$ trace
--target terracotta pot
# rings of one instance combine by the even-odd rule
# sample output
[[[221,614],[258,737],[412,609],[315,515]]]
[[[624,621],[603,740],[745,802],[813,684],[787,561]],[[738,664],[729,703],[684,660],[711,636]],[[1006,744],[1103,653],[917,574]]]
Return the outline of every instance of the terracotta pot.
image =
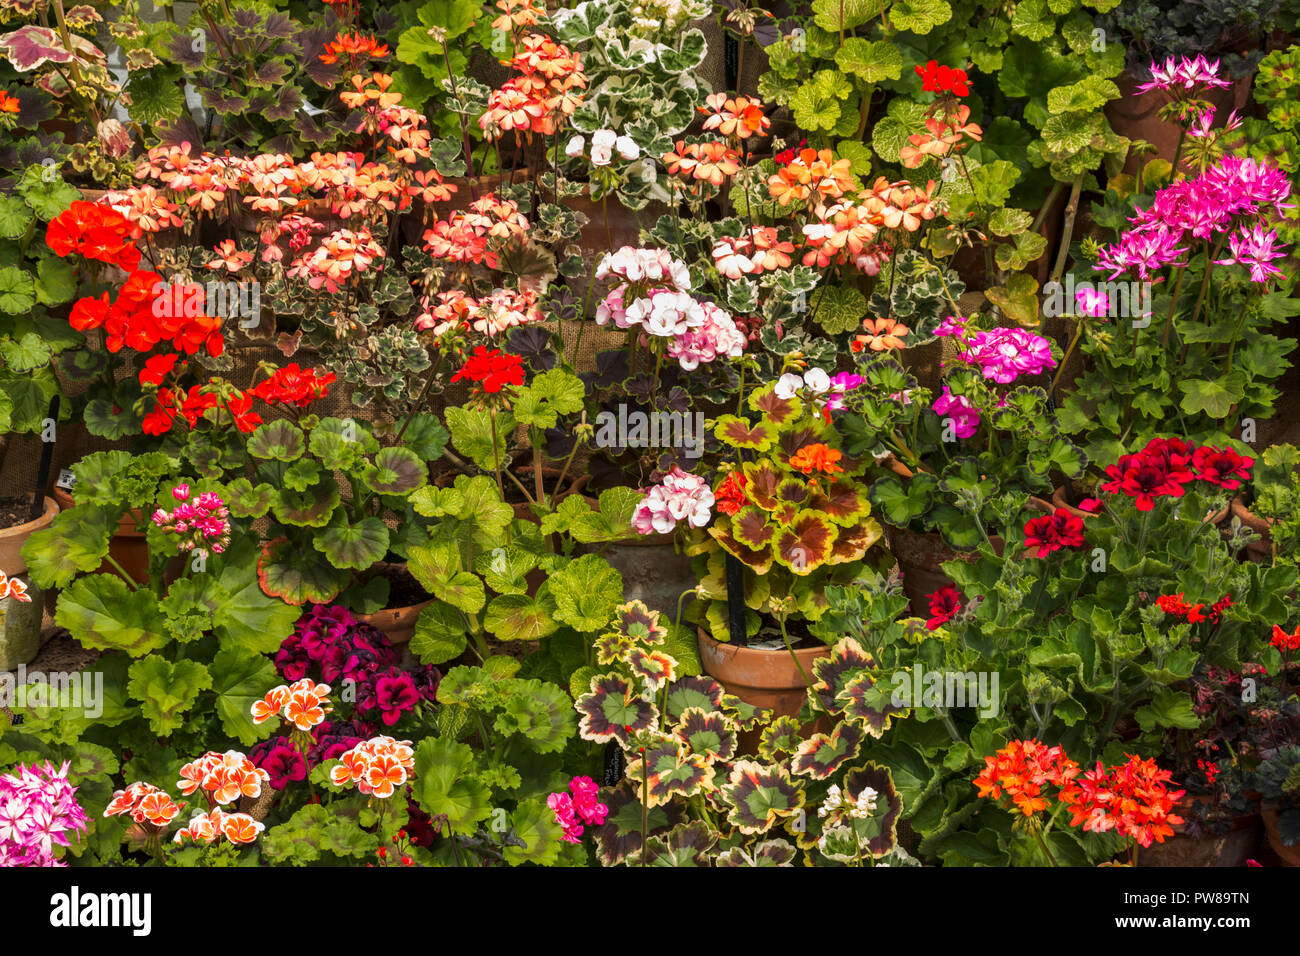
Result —
[[[640,600],[650,608],[658,611],[669,620],[675,619],[679,600],[683,592],[694,588],[698,581],[692,569],[690,557],[678,551],[672,535],[639,535],[602,546],[589,546],[586,551],[599,554],[622,575],[624,587],[624,600]]]
[[[137,584],[149,581],[149,550],[145,532],[135,529],[146,520],[139,510],[130,510],[123,515],[110,541],[109,555]],[[62,509],[66,510],[75,507],[74,497],[63,489],[56,487],[51,490]],[[122,576],[114,566],[106,560],[99,567],[98,572]]]
[[[359,614],[354,615],[357,620],[363,623],[372,625],[382,632],[395,645],[409,642],[414,632],[417,618],[422,609],[432,603],[431,599],[410,606],[386,608],[369,615]]]
[[[1244,496],[1238,494],[1230,504],[1231,515],[1240,519],[1242,524],[1261,536],[1259,540],[1249,542],[1246,547],[1246,555],[1248,559],[1257,562],[1270,560],[1272,556],[1271,519],[1260,518],[1246,506]]]
[[[1300,845],[1286,846],[1283,842],[1279,829],[1279,814],[1277,809],[1261,809],[1261,817],[1269,846],[1286,867],[1300,867]]]
[[[53,498],[43,497],[44,509],[42,515],[35,520],[0,530],[0,571],[9,576],[18,576],[26,572],[27,566],[21,554],[21,549],[31,534],[49,527],[60,510],[59,503]]]
[[[1093,514],[1078,508],[1070,504],[1068,499],[1067,492],[1064,486],[1057,486],[1053,492],[1051,499],[1052,508],[1065,508],[1071,514],[1081,519],[1086,520],[1092,517]]]
[[[805,701],[808,684],[787,649],[771,650],[735,646],[716,641],[702,629],[697,629],[700,660],[705,672],[723,685],[727,692],[754,706],[770,709],[773,717],[797,715]],[[830,656],[831,649],[829,645],[796,649],[794,654],[803,670],[811,677],[814,660]],[[755,752],[761,731],[755,730],[740,734],[740,749],[747,753]],[[829,731],[829,720],[823,716],[803,730],[807,733]]]

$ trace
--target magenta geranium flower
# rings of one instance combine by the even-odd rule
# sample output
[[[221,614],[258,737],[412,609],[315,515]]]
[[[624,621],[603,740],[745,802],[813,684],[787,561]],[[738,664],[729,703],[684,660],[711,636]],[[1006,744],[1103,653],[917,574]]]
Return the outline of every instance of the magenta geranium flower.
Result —
[[[979,413],[964,396],[955,396],[950,393],[949,388],[945,383],[940,396],[932,404],[933,411],[938,415],[951,421],[954,435],[959,438],[968,438],[977,432],[980,421]]]
[[[1285,257],[1286,253],[1274,247],[1279,238],[1273,229],[1266,229],[1258,223],[1249,229],[1244,227],[1229,237],[1230,256],[1214,262],[1226,265],[1237,264],[1248,267],[1252,281],[1266,284],[1270,279],[1283,277],[1283,272],[1271,264],[1274,260]]]
[[[1049,340],[1023,329],[1001,327],[978,332],[970,341],[970,360],[981,366],[984,377],[1002,384],[1009,384],[1022,375],[1036,375],[1056,366]]]

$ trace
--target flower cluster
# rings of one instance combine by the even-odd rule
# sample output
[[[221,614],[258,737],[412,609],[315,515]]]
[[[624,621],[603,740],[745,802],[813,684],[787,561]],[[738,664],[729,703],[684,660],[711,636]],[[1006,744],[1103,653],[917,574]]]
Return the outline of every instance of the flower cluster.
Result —
[[[590,777],[580,776],[571,779],[568,793],[553,793],[548,796],[547,803],[554,813],[556,821],[563,829],[563,839],[571,843],[579,844],[585,825],[598,826],[604,824],[609,808],[598,800],[599,788]]]
[[[185,803],[176,804],[165,791],[151,784],[141,781],[129,785],[123,790],[115,791],[103,813],[104,818],[126,814],[137,824],[150,826],[159,829],[165,828],[178,815]]]
[[[611,165],[615,151],[623,160],[632,161],[640,157],[641,153],[639,146],[627,135],[620,135],[611,129],[598,129],[592,135],[589,159],[593,166],[604,167]],[[575,158],[586,155],[586,141],[582,135],[574,135],[565,146],[565,155]]]
[[[463,264],[484,264],[490,268],[496,268],[499,263],[499,254],[493,241],[504,242],[524,235],[529,229],[529,220],[519,212],[518,206],[514,201],[499,199],[491,192],[470,203],[468,210],[452,212],[447,219],[435,220],[424,234],[424,247],[433,257]]]
[[[833,264],[850,264],[869,275],[878,274],[882,261],[887,258],[890,246],[879,238],[883,230],[917,231],[923,222],[934,218],[937,213],[934,203],[936,184],[930,180],[923,189],[905,181],[892,182],[880,176],[870,188],[860,191],[855,198],[817,204],[813,207],[811,220],[801,228],[807,250],[801,260],[804,265],[824,269]]]
[[[232,422],[239,431],[249,433],[262,423],[261,415],[252,411],[253,396],[251,392],[243,392],[222,385],[215,378],[207,384],[195,384],[187,391],[161,388],[156,392],[154,408],[144,416],[142,428],[147,435],[162,435],[169,431],[179,419],[184,418],[190,428],[194,428],[200,419],[213,412],[214,418]]]
[[[953,435],[958,438],[969,438],[977,432],[981,419],[978,411],[965,396],[951,394],[948,384],[944,384],[941,393],[932,403],[932,411],[943,419],[950,425]]]
[[[946,94],[961,97],[969,95],[968,77],[964,70],[939,64],[936,60],[931,60],[923,66],[919,65],[914,67],[915,74],[922,78],[922,91]]]
[[[255,765],[269,774],[270,786],[282,791],[292,783],[305,780],[312,769],[324,761],[335,759],[372,735],[377,728],[357,721],[347,722],[325,722],[313,727],[305,753],[301,745],[304,741],[284,736],[275,736],[256,745],[248,754]]]
[[[493,140],[510,131],[523,132],[531,142],[532,134],[554,136],[564,118],[570,117],[583,100],[587,79],[581,69],[580,57],[563,45],[541,34],[531,34],[523,37],[510,64],[515,74],[489,96],[487,110],[477,121],[487,139]]]
[[[142,255],[131,239],[132,227],[124,215],[107,205],[84,201],[73,201],[69,207],[48,223],[45,242],[56,255],[63,257],[75,252],[87,258],[113,265],[129,272],[138,269]]]
[[[925,124],[926,132],[909,135],[907,144],[900,148],[900,160],[903,167],[911,169],[918,168],[931,158],[942,160],[968,143],[982,140],[983,131],[979,125],[969,122],[971,108],[963,104],[951,110],[927,117]]]
[[[838,463],[842,457],[842,453],[822,443],[813,443],[800,448],[789,460],[789,466],[805,475],[811,475],[817,472],[828,474],[840,473],[844,470]]]
[[[985,757],[985,767],[976,777],[974,781],[979,797],[999,800],[1004,794],[1010,798],[1015,808],[1026,817],[1031,817],[1050,806],[1043,792],[1045,786],[1067,787],[1080,771],[1078,764],[1068,758],[1061,746],[1048,746],[1033,739],[1012,741],[993,756]]]
[[[1235,490],[1248,478],[1255,459],[1239,455],[1235,451],[1208,446],[1195,447],[1179,438],[1153,438],[1139,451],[1121,456],[1117,463],[1106,468],[1107,481],[1100,488],[1110,494],[1120,494],[1133,498],[1139,511],[1152,511],[1157,497],[1181,497],[1187,484],[1197,480],[1229,490]]]
[[[256,800],[262,795],[262,784],[269,781],[269,774],[259,768],[243,753],[231,750],[224,753],[210,752],[184,765],[179,772],[180,777],[176,785],[182,794],[187,796],[201,790],[206,798],[209,806],[228,805],[242,798]]]
[[[440,338],[451,333],[467,333],[471,331],[493,338],[515,327],[537,324],[544,318],[538,306],[538,296],[534,290],[517,291],[498,289],[476,300],[460,290],[441,291],[436,297],[437,304],[430,307],[430,299],[421,300],[424,310],[415,323],[416,329],[432,331],[435,336]]]
[[[477,346],[472,355],[452,377],[453,383],[463,380],[472,381],[483,394],[498,394],[508,386],[523,386],[525,376],[522,358],[516,355],[507,354],[498,349],[489,350],[483,346]]]
[[[1218,623],[1224,610],[1232,605],[1231,594],[1225,596],[1212,604],[1209,611],[1204,611],[1205,603],[1190,604],[1185,601],[1183,591],[1175,595],[1162,595],[1157,598],[1157,605],[1163,612],[1172,616],[1185,618],[1191,624],[1207,621],[1213,625]]]
[[[286,272],[286,276],[306,279],[309,288],[317,290],[323,287],[330,293],[335,293],[352,279],[369,268],[372,262],[384,256],[384,249],[372,236],[368,228],[354,230],[341,228],[324,237],[314,250],[297,257]]]
[[[75,798],[77,788],[70,784],[67,777],[69,763],[65,762],[57,769],[47,761],[43,768],[19,763],[11,774],[0,775],[0,867],[20,866],[53,867],[65,865],[54,856],[54,846],[68,847],[70,838],[85,832],[88,827],[87,817]]]
[[[1285,653],[1293,651],[1300,650],[1300,625],[1289,633],[1280,626],[1274,624],[1270,641],[1272,646]]]
[[[196,811],[187,824],[178,829],[173,842],[180,843],[187,839],[200,844],[210,844],[224,836],[231,844],[240,845],[252,843],[265,830],[265,825],[246,813],[229,813],[216,806],[207,812]]]
[[[426,117],[419,111],[401,105],[402,95],[389,89],[395,79],[387,74],[375,73],[368,77],[358,73],[352,77],[353,91],[340,92],[340,100],[349,107],[363,111],[362,120],[354,131],[368,133],[384,140],[390,155],[400,163],[413,164],[420,158],[430,158],[431,131],[426,128]],[[377,56],[374,45],[372,41],[368,51]],[[365,41],[361,41],[359,51],[365,47]]]
[[[254,724],[261,724],[276,716],[281,716],[299,731],[307,732],[324,721],[325,715],[332,711],[332,705],[329,701],[330,685],[318,684],[309,678],[303,678],[290,685],[279,685],[267,693],[263,700],[254,702],[251,709]]]
[[[1039,516],[1031,519],[1024,525],[1025,543],[1028,548],[1037,549],[1035,556],[1041,558],[1064,548],[1079,548],[1084,546],[1084,521],[1066,508],[1057,508],[1052,514]]]
[[[817,150],[803,147],[789,161],[779,166],[777,173],[768,179],[769,196],[783,207],[795,202],[813,205],[844,196],[853,186],[850,161],[846,159],[835,160],[830,149]]]
[[[716,240],[712,252],[718,272],[730,279],[738,279],[745,275],[757,275],[791,266],[795,248],[792,242],[781,240],[776,227],[756,225],[748,228],[747,235],[737,237],[723,236]]]
[[[728,515],[735,515],[749,502],[744,491],[747,481],[742,471],[732,470],[726,476],[718,488],[714,490],[716,508],[718,512]]]
[[[315,368],[302,369],[295,363],[277,370],[248,392],[271,405],[277,403],[305,408],[315,400],[327,397],[329,386],[335,382],[335,374],[331,372],[321,374]]]
[[[189,485],[182,483],[172,488],[172,496],[180,503],[171,513],[159,508],[152,515],[153,524],[165,534],[179,535],[178,551],[195,553],[206,559],[210,550],[217,555],[225,551],[230,541],[229,511],[222,499],[214,492],[204,492],[191,497]]]
[[[220,317],[197,314],[190,307],[175,308],[175,296],[160,274],[150,271],[135,271],[129,275],[113,300],[106,291],[95,297],[83,297],[74,304],[69,315],[69,324],[79,332],[103,328],[105,346],[110,353],[117,353],[125,347],[137,352],[146,352],[160,345],[190,355],[203,351],[213,356],[221,356],[224,347]]]
[[[869,317],[862,320],[863,333],[856,335],[849,345],[852,352],[873,351],[885,351],[904,348],[906,344],[904,340],[911,330],[896,319],[886,317],[875,319]]]
[[[313,605],[296,623],[294,632],[282,644],[275,658],[277,668],[284,679],[298,681],[315,672],[329,686],[341,681],[351,682],[355,692],[355,710],[358,715],[372,720],[377,716],[384,726],[391,726],[422,701],[433,701],[440,676],[432,666],[409,672],[399,668],[401,655],[381,631],[357,621],[350,611],[341,606]]]
[[[1168,92],[1176,96],[1196,95],[1211,88],[1227,89],[1232,86],[1231,81],[1218,76],[1219,60],[1210,62],[1201,54],[1194,58],[1180,57],[1176,60],[1173,56],[1168,57],[1163,64],[1154,63],[1150,64],[1151,80],[1138,86],[1136,92],[1140,94],[1156,89]]]
[[[752,136],[763,137],[771,126],[771,121],[764,113],[764,106],[761,100],[744,96],[730,97],[725,92],[717,92],[706,97],[705,106],[696,108],[706,116],[702,128],[707,131],[716,130],[719,134],[740,139],[747,139]]]
[[[390,737],[381,735],[358,744],[340,756],[338,765],[331,769],[331,780],[337,787],[354,783],[362,794],[382,798],[388,798],[414,774],[414,754],[409,741],[398,741]]]
[[[690,185],[691,194],[698,192],[698,182],[707,182],[716,187],[721,187],[725,180],[736,174],[740,168],[740,157],[738,152],[722,141],[710,141],[695,143],[679,140],[672,151],[665,153],[661,158],[670,175],[678,176]]]
[[[1098,761],[1095,769],[1082,773],[1062,791],[1061,800],[1072,813],[1071,825],[1093,832],[1113,831],[1134,840],[1144,848],[1174,834],[1171,824],[1182,824],[1182,818],[1172,812],[1176,801],[1186,794],[1183,790],[1170,790],[1166,785],[1171,779],[1171,773],[1158,768],[1153,760],[1129,755],[1127,764],[1107,769]]]
[[[714,303],[705,301],[697,303],[704,316],[703,322],[678,333],[667,342],[666,355],[677,360],[684,371],[691,371],[703,364],[711,363],[721,356],[740,357],[748,340],[730,314]]]
[[[1023,375],[1033,376],[1055,367],[1057,363],[1048,339],[1021,328],[1001,327],[973,332],[958,322],[950,320],[939,327],[935,334],[942,336],[952,335],[958,339],[961,360],[981,367],[983,377],[1001,384],[1010,384]]]
[[[631,522],[639,534],[669,533],[675,530],[679,522],[685,519],[692,527],[703,527],[709,522],[715,495],[703,478],[683,472],[680,467],[674,466],[658,485],[652,486],[638,504]]]
[[[1252,281],[1262,284],[1282,274],[1270,262],[1283,256],[1275,230],[1260,221],[1270,211],[1280,215],[1292,207],[1284,202],[1292,190],[1287,173],[1266,161],[1227,155],[1195,177],[1181,179],[1158,191],[1152,204],[1130,218],[1131,227],[1113,244],[1101,248],[1096,269],[1108,272],[1111,280],[1130,270],[1143,280],[1148,280],[1167,265],[1181,266],[1191,240],[1207,241],[1226,233],[1231,255],[1215,262],[1242,265],[1249,269]]]

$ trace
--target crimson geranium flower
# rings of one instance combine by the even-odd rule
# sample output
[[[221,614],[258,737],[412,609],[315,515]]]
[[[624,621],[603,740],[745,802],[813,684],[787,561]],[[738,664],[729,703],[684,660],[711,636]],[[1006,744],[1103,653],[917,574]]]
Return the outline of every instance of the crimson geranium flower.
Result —
[[[961,611],[964,594],[954,586],[948,585],[933,593],[930,597],[930,608],[931,618],[927,620],[926,625],[927,629],[933,631],[954,617]]]
[[[523,361],[521,357],[503,353],[498,349],[489,350],[483,346],[478,346],[462,368],[451,379],[452,383],[465,379],[475,382],[486,393],[499,393],[506,385],[521,386],[524,382]]]
[[[1102,485],[1102,490],[1112,494],[1119,493],[1134,498],[1138,511],[1149,511],[1154,508],[1155,498],[1163,496],[1181,497],[1184,490],[1183,486],[1196,478],[1191,465],[1194,450],[1179,438],[1157,438],[1151,440],[1146,447],[1137,452],[1121,456],[1117,464],[1106,467],[1106,474],[1111,480]]]
[[[968,77],[964,70],[938,64],[936,60],[931,60],[923,67],[919,65],[915,67],[915,73],[923,78],[923,91],[939,93],[951,93],[959,97],[963,97],[969,94]]]
[[[1235,490],[1241,487],[1242,482],[1250,479],[1250,469],[1254,463],[1254,459],[1240,455],[1231,449],[1202,446],[1193,452],[1192,463],[1200,480],[1219,486],[1227,490]]]
[[[1040,516],[1029,520],[1024,526],[1026,547],[1038,548],[1036,556],[1042,558],[1051,553],[1066,547],[1082,547],[1084,543],[1084,522],[1065,508],[1057,508],[1053,514]]]

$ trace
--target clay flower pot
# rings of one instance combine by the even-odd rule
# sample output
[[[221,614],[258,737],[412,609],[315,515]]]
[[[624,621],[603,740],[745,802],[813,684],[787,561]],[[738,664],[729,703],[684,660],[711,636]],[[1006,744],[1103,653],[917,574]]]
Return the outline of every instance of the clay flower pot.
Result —
[[[1247,507],[1244,496],[1238,494],[1230,504],[1231,515],[1240,519],[1242,524],[1261,536],[1259,540],[1249,542],[1246,547],[1246,555],[1251,561],[1259,562],[1270,560],[1272,555],[1271,519],[1261,518]]]
[[[0,598],[0,671],[8,671],[31,662],[39,652],[44,599],[41,590],[34,585],[30,585],[27,594],[30,600],[23,603],[11,596]]]
[[[705,672],[719,682],[727,692],[754,706],[770,709],[773,717],[797,715],[805,701],[808,684],[799,668],[811,677],[815,660],[830,656],[831,648],[825,645],[795,649],[794,656],[800,661],[798,666],[787,648],[771,650],[737,646],[716,641],[701,627],[698,631],[698,645],[701,663]],[[753,753],[761,733],[756,730],[740,735],[740,746],[743,751]],[[827,718],[820,718],[809,727],[803,728],[807,732],[829,732]]]
[[[0,529],[0,572],[11,577],[22,575],[26,572],[27,566],[21,554],[21,550],[31,534],[49,527],[60,510],[60,505],[56,500],[47,496],[43,498],[43,512],[37,519],[14,526]]]
[[[588,552],[598,554],[623,576],[625,600],[640,600],[653,610],[657,610],[669,620],[675,618],[681,593],[695,588],[698,580],[691,566],[691,558],[677,550],[672,534],[634,535],[605,545],[594,545],[584,548]]]
[[[145,532],[136,528],[143,525],[146,519],[139,510],[131,510],[124,514],[110,540],[109,555],[139,584],[147,583],[149,579],[149,549]],[[63,489],[56,487],[51,492],[64,511],[75,507],[74,497]],[[121,573],[106,560],[98,569],[98,573],[112,574],[121,577]]]
[[[408,643],[413,635],[418,617],[422,609],[434,602],[432,597],[409,605],[388,607],[370,614],[353,614],[359,622],[376,627],[394,644]],[[406,565],[381,563],[375,567],[382,575],[386,572],[397,573],[404,571]]]
[[[1284,844],[1279,828],[1279,812],[1275,809],[1261,809],[1261,817],[1268,843],[1273,852],[1281,859],[1284,865],[1291,867],[1300,867],[1300,845],[1288,846]]]

